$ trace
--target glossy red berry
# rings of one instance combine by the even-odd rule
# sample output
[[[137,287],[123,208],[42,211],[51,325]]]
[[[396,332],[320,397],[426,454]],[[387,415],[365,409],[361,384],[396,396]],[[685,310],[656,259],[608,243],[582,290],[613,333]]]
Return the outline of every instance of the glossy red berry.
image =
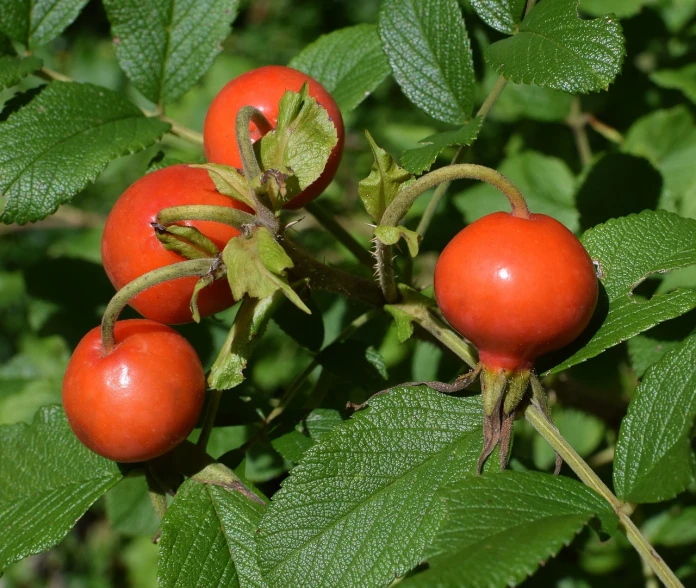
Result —
[[[64,376],[62,394],[66,416],[73,431],[83,444],[99,455],[120,462],[135,462],[149,460],[168,452],[187,437],[197,422],[204,401],[205,379],[200,360],[189,343],[170,327],[150,320],[137,319],[117,322],[115,326],[115,347],[105,354],[98,327],[88,332],[75,349]]]
[[[182,256],[166,249],[159,241],[152,226],[160,210],[173,206],[196,204],[233,207],[251,211],[245,205],[216,191],[207,171],[179,164],[149,173],[134,183],[121,195],[108,216],[101,243],[102,260],[106,272],[115,288],[119,290],[134,279],[152,270],[185,260]],[[192,321],[190,302],[197,279],[193,277],[166,282],[143,291],[128,303],[146,318],[167,324],[178,324]],[[218,280],[200,293],[198,304],[201,316],[208,316],[224,310],[234,303],[229,286],[225,280]],[[222,250],[228,241],[239,234],[236,229],[222,223],[203,221],[189,221],[181,224],[196,227]]]
[[[442,252],[435,269],[435,295],[442,313],[451,325],[478,348],[482,364],[489,367],[516,370],[529,368],[538,355],[563,347],[575,339],[586,327],[594,311],[598,293],[597,279],[592,261],[580,242],[569,230],[556,220],[543,214],[531,214],[528,219],[498,211],[472,223],[455,236]]]
[[[336,103],[329,93],[319,82],[299,71],[283,66],[265,66],[245,73],[230,81],[216,96],[210,106],[205,120],[204,131],[204,148],[206,157],[209,162],[223,164],[241,168],[242,162],[236,139],[236,114],[243,106],[252,106],[261,111],[272,125],[276,126],[279,109],[279,103],[286,90],[298,92],[306,81],[309,85],[309,93],[328,113],[336,128],[338,140],[320,177],[305,190],[284,206],[293,209],[301,207],[321,194],[331,182],[337,170],[342,154],[344,139],[344,126],[340,111]],[[255,124],[251,122],[250,129],[252,141],[257,140],[271,129],[260,130]]]

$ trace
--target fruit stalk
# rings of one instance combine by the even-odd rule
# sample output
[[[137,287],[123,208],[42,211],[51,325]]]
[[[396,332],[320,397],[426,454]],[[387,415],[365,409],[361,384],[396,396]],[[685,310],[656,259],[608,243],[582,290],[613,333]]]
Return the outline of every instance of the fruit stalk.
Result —
[[[167,281],[187,277],[203,277],[213,269],[213,265],[220,262],[217,258],[206,258],[184,261],[159,268],[142,275],[125,286],[115,294],[107,306],[101,322],[101,337],[105,354],[109,354],[115,345],[114,332],[115,323],[124,307],[128,304],[129,300],[148,288],[152,287]]]

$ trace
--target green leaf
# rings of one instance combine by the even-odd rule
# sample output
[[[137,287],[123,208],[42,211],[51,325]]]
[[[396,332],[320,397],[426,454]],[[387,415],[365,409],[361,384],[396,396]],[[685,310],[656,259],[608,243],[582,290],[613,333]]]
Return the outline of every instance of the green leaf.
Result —
[[[328,113],[308,92],[308,86],[306,82],[299,94],[289,91],[284,94],[279,104],[279,113],[276,127],[259,140],[260,150],[260,163],[263,171],[275,170],[287,175],[277,200],[287,202],[318,179],[325,167],[330,155],[338,140],[336,128]],[[275,179],[270,175],[269,183]]]
[[[658,110],[636,121],[629,130],[622,146],[622,151],[647,158],[661,172],[664,181],[661,202],[661,206],[675,212],[696,218],[696,167],[692,164],[696,157],[696,125],[692,116],[685,106],[679,106],[668,110]]]
[[[408,229],[402,226],[397,226],[381,225],[376,228],[374,233],[376,238],[385,245],[396,245],[401,238],[405,240],[407,244],[410,256],[415,257],[418,255],[419,243],[423,237],[416,232]]]
[[[101,496],[122,477],[117,464],[95,454],[80,443],[71,430],[61,408],[55,406],[41,409],[36,415],[31,426],[24,423],[0,427],[0,443],[3,449],[3,457],[0,463],[0,518],[3,528],[0,544],[0,570],[26,556],[44,551],[60,542],[94,501]]]
[[[450,398],[424,387],[398,389],[370,401],[370,407],[336,428],[308,451],[273,498],[260,523],[258,534],[259,559],[264,577],[273,586],[386,585],[418,564],[445,516],[444,509],[436,497],[438,487],[464,472],[473,473],[481,446],[481,406],[479,398]]]
[[[378,389],[384,386],[388,376],[384,359],[374,347],[361,341],[349,341],[337,342],[328,346],[316,356],[316,360],[319,364],[344,380],[364,389]]]
[[[248,499],[240,493],[217,486],[189,480],[180,487],[163,520],[159,560],[158,585],[162,587],[189,586],[260,587],[267,586],[260,573],[255,546],[256,529],[264,507]]]
[[[566,440],[578,453],[581,457],[586,458],[599,447],[604,437],[606,427],[601,420],[587,413],[568,408],[558,407],[553,410],[553,422]],[[552,469],[555,463],[556,454],[547,442],[539,435],[535,435],[533,443],[533,458],[535,466],[543,471]]]
[[[233,296],[237,300],[241,300],[247,293],[250,297],[262,299],[272,295],[280,289],[290,301],[307,314],[312,313],[287,282],[286,269],[293,267],[293,262],[281,246],[275,240],[269,230],[264,227],[255,227],[249,235],[242,235],[229,241],[223,252],[222,258],[227,268],[228,278]]]
[[[689,506],[689,507],[673,509],[659,513],[658,515],[648,520],[642,527],[642,531],[652,545],[663,545],[667,547],[676,547],[696,543],[696,506]]]
[[[640,12],[642,6],[651,0],[580,0],[580,9],[589,15],[594,16],[603,16],[611,13],[620,18],[625,18],[630,17]]]
[[[493,28],[503,33],[510,34],[514,33],[517,25],[522,19],[524,8],[527,0],[470,0],[471,5],[474,10],[484,22]]]
[[[572,231],[577,231],[579,224],[574,199],[576,183],[573,173],[561,159],[544,155],[538,152],[528,151],[507,158],[499,165],[499,171],[517,185],[524,195],[532,212],[546,214],[555,218],[564,224]],[[509,209],[509,205],[500,191],[488,184],[480,183],[453,197],[454,204],[464,215],[468,223],[496,211]]]
[[[404,151],[401,158],[402,165],[410,172],[417,175],[422,173],[430,168],[438,156],[445,148],[455,145],[462,145],[467,146],[473,144],[477,137],[483,123],[483,118],[476,117],[457,130],[441,132],[428,137],[418,142],[423,146]]]
[[[397,333],[397,338],[400,343],[403,343],[409,339],[413,334],[414,329],[413,324],[415,318],[411,315],[396,306],[386,304],[383,309],[392,316],[395,322]]]
[[[33,100],[0,124],[0,166],[4,170],[0,177],[0,202],[6,201],[0,220],[5,223],[15,222],[19,224],[39,220],[55,212],[59,205],[68,201],[98,176],[113,158],[145,149],[159,139],[170,126],[154,118],[146,118],[138,108],[117,94],[105,88],[87,84],[52,82]]]
[[[519,472],[507,471],[478,477],[466,477],[440,490],[439,495],[444,501],[447,508],[448,517],[431,548],[428,563],[429,569],[405,579],[404,586],[450,587],[460,585],[462,578],[466,578],[466,587],[515,586],[537,570],[538,566],[557,554],[563,546],[570,543],[578,532],[595,517],[599,519],[606,533],[612,533],[616,528],[618,520],[608,503],[590,489],[573,479],[536,472]]]
[[[696,336],[691,336],[677,349],[669,352],[657,363],[649,369],[635,393],[621,426],[614,461],[614,485],[617,496],[623,500],[639,503],[664,501],[671,498],[685,489],[693,479],[693,457],[691,449],[691,432],[696,414],[696,372],[693,368],[696,364]]]
[[[463,125],[470,117],[473,109],[475,78],[471,48],[459,5],[457,0],[384,0],[379,17],[379,31],[383,47],[397,82],[408,99],[432,117],[453,125]]]
[[[319,37],[316,41],[307,46],[289,62],[289,66],[305,73],[320,82],[332,96],[343,111],[351,111],[370,95],[391,72],[388,61],[383,51],[376,26],[371,24],[361,24],[340,29]]]
[[[320,441],[332,432],[336,427],[344,422],[344,419],[340,412],[334,409],[318,408],[311,411],[304,420],[304,425],[309,433],[310,437],[316,442]]]
[[[696,221],[663,211],[645,211],[639,214],[611,220],[586,232],[581,239],[591,257],[600,263],[601,280],[606,296],[601,292],[597,312],[586,333],[592,337],[587,341],[581,338],[580,343],[585,345],[547,373],[555,373],[595,356],[607,349],[640,333],[660,323],[684,314],[696,306],[696,290],[679,289],[669,293],[656,295],[649,300],[641,300],[632,295],[633,289],[650,275],[669,271],[696,263]]]
[[[30,56],[22,58],[17,56],[2,56],[0,59],[0,90],[16,85],[24,78],[42,67],[42,60],[34,56]]]
[[[229,35],[231,25],[237,14],[239,0],[186,0],[179,2],[172,0],[139,0],[135,2],[125,2],[118,0],[105,0],[104,4],[110,23],[118,60],[122,68],[138,90],[154,104],[171,103],[185,94],[208,69],[222,48],[222,42]]]
[[[193,165],[189,164],[189,167],[206,169],[218,192],[242,202],[251,208],[255,210],[255,203],[250,194],[250,188],[242,174],[235,167],[212,163],[207,164]]]
[[[112,529],[125,535],[132,536],[144,535],[154,536],[160,526],[160,520],[153,507],[148,492],[148,484],[142,472],[136,472],[125,477],[106,494],[106,512]]]
[[[311,351],[320,351],[324,340],[324,325],[321,311],[312,298],[307,298],[306,303],[307,307],[312,311],[309,316],[292,304],[282,303],[273,316],[273,320],[285,333],[291,337],[300,345]]]
[[[286,460],[294,464],[298,463],[308,449],[314,445],[314,441],[308,436],[297,430],[294,429],[289,432],[281,436],[271,440],[271,444],[274,450]]]
[[[0,0],[0,13],[2,17],[0,21],[0,30],[13,40],[23,44],[31,49],[47,44],[61,34],[68,25],[73,22],[88,0]]]
[[[382,149],[375,143],[370,134],[366,130],[366,136],[372,151],[374,159],[369,176],[359,182],[358,193],[368,213],[378,223],[386,209],[400,191],[404,187],[414,180],[411,174],[396,164],[390,154]]]
[[[574,93],[584,93],[606,89],[619,73],[625,52],[624,41],[621,26],[615,17],[608,16],[588,21],[579,18],[577,12],[578,0],[545,0],[535,6],[522,23],[517,34],[489,46],[485,53],[486,60],[496,71],[515,83],[535,84],[547,88]]]
[[[611,219],[657,207],[662,187],[662,176],[648,160],[623,153],[609,153],[594,161],[591,167],[584,176],[583,182],[578,191],[576,198],[583,228],[588,228]]]
[[[687,98],[696,104],[696,64],[693,63],[676,70],[659,70],[650,74],[650,79],[659,86],[668,89],[674,89],[682,91]]]
[[[253,350],[264,332],[269,320],[278,304],[283,298],[277,290],[273,295],[260,299],[244,299],[226,339],[208,375],[208,386],[215,390],[223,390],[235,387],[244,381],[244,371]]]

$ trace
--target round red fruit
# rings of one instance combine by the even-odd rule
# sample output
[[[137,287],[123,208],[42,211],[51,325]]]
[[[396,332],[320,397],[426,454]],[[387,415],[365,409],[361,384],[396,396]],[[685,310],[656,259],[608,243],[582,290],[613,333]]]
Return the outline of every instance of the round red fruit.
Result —
[[[186,438],[196,424],[204,402],[205,378],[199,358],[189,343],[170,327],[150,320],[137,319],[117,322],[115,326],[115,346],[107,353],[103,348],[99,327],[88,332],[75,349],[64,376],[62,392],[63,403],[69,424],[82,443],[99,455],[120,462],[138,462],[155,458],[169,451]]]
[[[179,164],[149,173],[134,183],[121,195],[108,216],[102,238],[101,251],[104,268],[114,287],[119,290],[136,278],[152,270],[183,261],[184,257],[166,249],[159,241],[152,226],[160,210],[173,206],[200,204],[232,207],[250,211],[245,205],[216,191],[207,171]],[[197,278],[191,277],[169,281],[145,290],[128,303],[146,318],[166,324],[178,324],[192,321],[190,302]],[[218,280],[201,291],[198,303],[201,316],[208,316],[224,310],[234,303],[229,286],[225,280]],[[189,221],[181,224],[192,226],[198,229],[222,250],[228,241],[239,234],[236,229],[222,223],[203,221]]]
[[[435,272],[435,295],[442,313],[451,325],[478,348],[481,362],[488,367],[516,370],[530,368],[535,358],[544,353],[563,347],[578,337],[588,324],[596,306],[598,286],[593,262],[579,240],[563,225],[551,217],[541,214],[532,214],[526,219],[499,211],[484,217],[467,226],[446,246],[437,262]]]
[[[206,116],[203,135],[205,154],[208,161],[242,168],[242,162],[236,139],[236,114],[243,106],[253,106],[262,112],[274,128],[276,124],[279,110],[279,102],[286,91],[298,92],[306,81],[309,85],[309,93],[328,113],[336,128],[338,141],[331,154],[324,170],[318,179],[284,206],[293,209],[300,208],[323,192],[330,183],[336,173],[342,154],[344,139],[344,128],[341,113],[336,103],[329,93],[319,82],[299,71],[283,66],[264,66],[243,74],[229,82],[217,95],[211,104]],[[271,129],[260,129],[252,122],[250,128],[252,142],[257,140]]]

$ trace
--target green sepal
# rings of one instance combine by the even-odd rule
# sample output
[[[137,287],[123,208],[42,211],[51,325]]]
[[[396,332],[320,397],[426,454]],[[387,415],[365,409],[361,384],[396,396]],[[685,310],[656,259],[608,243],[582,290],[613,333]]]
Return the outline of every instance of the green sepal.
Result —
[[[269,320],[282,298],[282,292],[278,290],[270,296],[262,299],[244,299],[238,311],[233,325],[208,375],[208,386],[215,390],[223,390],[235,387],[244,381],[244,370],[253,351],[258,341],[263,334]]]
[[[507,380],[507,389],[505,395],[503,406],[503,414],[508,415],[514,412],[522,400],[528,387],[531,371],[529,370],[522,370],[511,373]]]
[[[286,270],[293,267],[293,262],[282,247],[274,238],[269,230],[261,226],[257,226],[229,241],[222,254],[222,258],[227,268],[227,275],[234,298],[239,301],[245,296],[262,299],[272,295],[279,289],[294,304],[306,313],[311,314],[310,310],[291,287],[288,282]]]
[[[172,251],[187,259],[199,259],[213,257],[219,254],[217,246],[197,229],[195,227],[175,224],[166,226],[154,224],[153,227],[157,238],[167,250]]]
[[[262,178],[274,207],[278,209],[318,179],[324,169],[333,149],[338,141],[337,131],[327,112],[309,93],[308,83],[304,83],[299,93],[289,91],[284,94],[279,104],[279,112],[276,127],[258,141],[259,164],[263,173]]]
[[[505,390],[507,382],[506,373],[504,369],[494,369],[484,366],[481,373],[481,377],[482,397],[484,412],[486,416],[491,416],[495,411]]]
[[[241,172],[234,167],[225,165],[212,163],[207,164],[189,165],[188,167],[204,169],[208,172],[211,179],[214,183],[217,191],[224,195],[240,201],[256,211],[256,205],[251,194],[251,189]]]
[[[370,134],[366,131],[365,133],[374,157],[374,161],[368,177],[360,181],[358,188],[358,194],[368,213],[375,221],[379,222],[386,209],[400,191],[414,180],[414,176],[396,163],[389,153],[377,146]]]
[[[210,285],[216,280],[224,278],[226,273],[226,268],[220,263],[217,268],[199,279],[195,284],[190,303],[190,308],[194,322],[200,323],[200,313],[198,307],[198,298],[201,291],[206,287]]]
[[[419,244],[422,239],[421,235],[400,225],[395,227],[388,225],[379,225],[374,232],[376,238],[385,245],[395,245],[403,237],[407,244],[411,257],[417,257],[419,250]]]

